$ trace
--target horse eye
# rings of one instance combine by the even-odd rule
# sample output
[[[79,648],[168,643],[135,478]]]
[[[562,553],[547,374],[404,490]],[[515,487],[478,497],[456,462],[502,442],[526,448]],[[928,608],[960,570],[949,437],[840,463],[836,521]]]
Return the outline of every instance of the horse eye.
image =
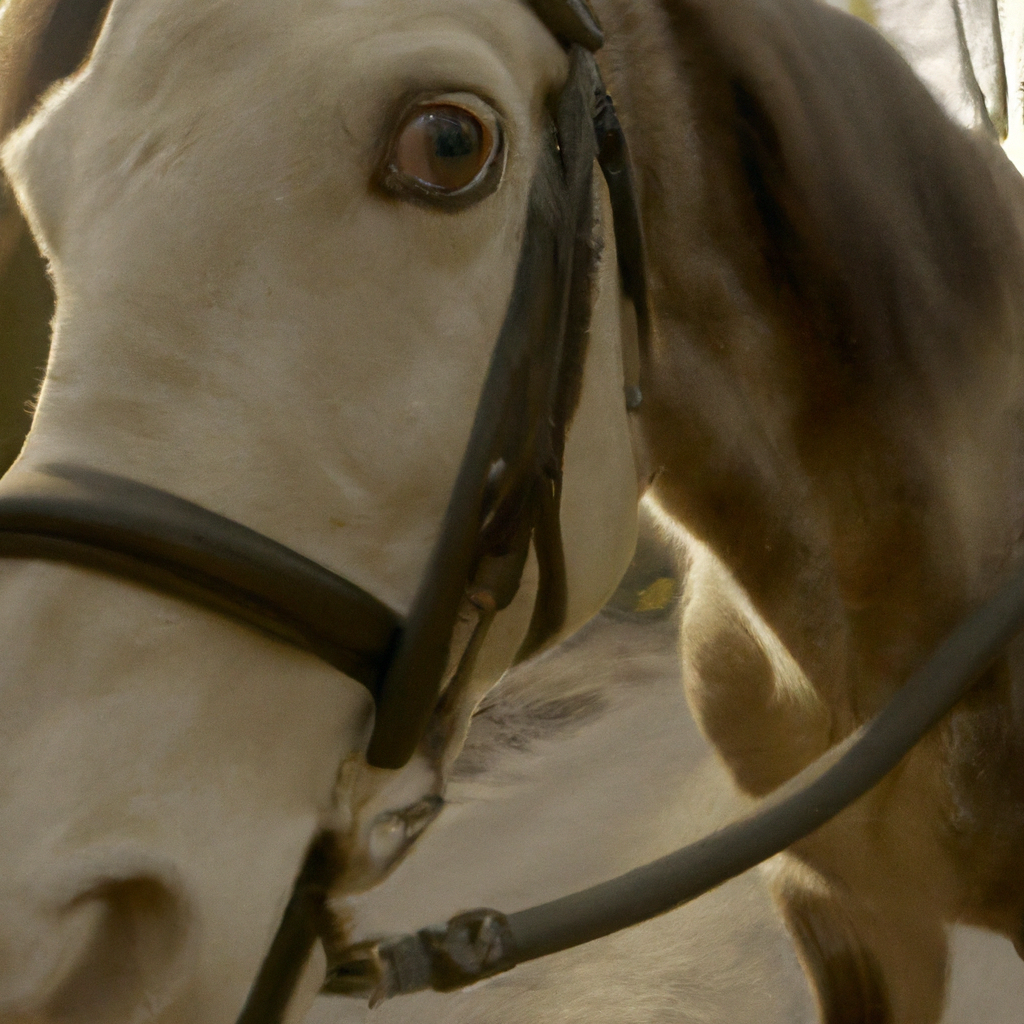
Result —
[[[494,164],[500,148],[500,132],[496,122],[488,123],[473,111],[451,103],[435,103],[418,106],[401,126],[392,148],[386,183],[393,190],[407,190],[422,198],[442,199],[462,192],[487,176]]]

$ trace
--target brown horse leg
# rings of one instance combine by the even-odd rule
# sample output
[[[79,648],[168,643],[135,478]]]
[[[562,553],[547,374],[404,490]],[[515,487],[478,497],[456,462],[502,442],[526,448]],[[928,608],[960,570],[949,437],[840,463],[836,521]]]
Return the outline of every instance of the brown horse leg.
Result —
[[[695,719],[726,764],[738,786],[749,795],[761,796],[778,787],[826,750],[831,742],[831,715],[791,657],[757,615],[720,561],[707,548],[693,543],[686,585],[681,630],[681,653],[684,685]]]
[[[776,898],[796,946],[799,958],[816,995],[823,1024],[936,1024],[941,1018],[945,992],[948,946],[942,923],[913,914],[876,912],[839,887],[829,884],[788,857],[775,882]]]

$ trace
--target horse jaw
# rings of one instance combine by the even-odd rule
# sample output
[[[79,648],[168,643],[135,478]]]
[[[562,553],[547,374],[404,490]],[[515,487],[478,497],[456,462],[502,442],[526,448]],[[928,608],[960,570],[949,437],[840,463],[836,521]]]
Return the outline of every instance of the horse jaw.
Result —
[[[122,474],[191,499],[277,539],[361,585],[400,611],[408,609],[434,541],[511,287],[548,100],[566,74],[565,55],[527,9],[511,0],[395,0],[387,5],[115,2],[85,71],[53,92],[4,149],[4,165],[50,262],[58,298],[53,350],[32,433],[13,472],[60,460]],[[339,762],[353,763],[366,744],[372,705],[361,687],[318,662],[207,612],[131,585],[61,565],[4,565],[0,581],[3,629],[0,874],[5,912],[0,927],[0,1019],[128,1021],[144,1002],[152,1020],[218,1022],[233,1020],[270,939],[306,845],[321,827],[342,827],[373,863],[359,884],[372,884],[395,860],[369,851],[375,821],[437,791],[437,772],[418,759],[400,774],[359,770],[360,787],[335,787]],[[588,618],[614,586],[632,550],[637,493],[617,350],[618,292],[610,244],[600,273],[599,306],[581,402],[567,440],[563,519],[570,595],[567,628]],[[454,89],[484,97],[504,118],[508,151],[504,181],[491,197],[455,215],[384,198],[371,184],[381,142],[402,101]],[[536,585],[531,569],[517,598],[495,623],[461,716],[508,665],[526,630]],[[126,977],[101,991],[87,980],[131,947],[142,951]],[[28,992],[16,977],[17,949],[45,967]]]

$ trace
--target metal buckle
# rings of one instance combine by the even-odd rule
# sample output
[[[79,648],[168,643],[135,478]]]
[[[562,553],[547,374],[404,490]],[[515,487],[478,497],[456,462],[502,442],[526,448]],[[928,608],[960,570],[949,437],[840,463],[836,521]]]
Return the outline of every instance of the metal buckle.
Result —
[[[482,908],[454,916],[445,926],[426,928],[414,934],[366,941],[341,950],[329,967],[322,992],[326,993],[369,998],[370,1009],[393,996],[431,989],[441,992],[452,991],[510,969],[516,964],[514,939],[506,917],[498,911]]]

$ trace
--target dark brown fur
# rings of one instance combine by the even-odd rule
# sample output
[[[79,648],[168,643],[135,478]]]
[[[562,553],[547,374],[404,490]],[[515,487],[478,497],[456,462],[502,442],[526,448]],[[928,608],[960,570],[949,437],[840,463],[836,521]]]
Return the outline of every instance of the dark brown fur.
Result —
[[[0,472],[5,471],[18,453],[31,422],[31,407],[43,376],[49,345],[49,325],[53,309],[53,295],[43,262],[28,232],[19,229],[17,243],[5,264],[0,260],[0,410]]]
[[[785,921],[796,940],[805,971],[817,981],[817,994],[821,1019],[832,1024],[887,1024],[892,1018],[884,977],[875,956],[863,942],[856,928],[835,899],[800,886],[784,888],[781,902]]]

